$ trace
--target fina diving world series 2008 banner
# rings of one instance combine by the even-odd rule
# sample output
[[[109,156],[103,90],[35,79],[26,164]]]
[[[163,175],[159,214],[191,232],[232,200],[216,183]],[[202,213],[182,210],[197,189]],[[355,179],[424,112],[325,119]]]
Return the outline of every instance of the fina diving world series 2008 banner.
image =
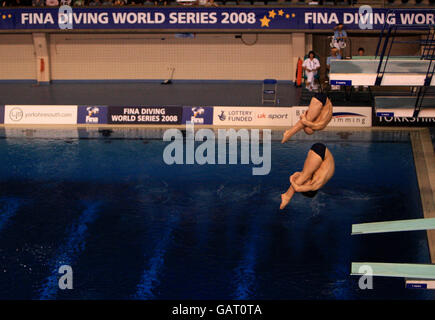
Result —
[[[73,8],[68,7],[70,11],[57,8],[28,8],[0,9],[0,30],[29,30],[44,29],[48,30],[71,29],[104,29],[111,30],[122,29],[189,30],[244,30],[242,29],[263,31],[272,30],[307,30],[311,29],[324,30],[330,30],[338,23],[343,23],[347,29],[361,29],[362,24],[364,29],[381,29],[384,23],[412,25],[435,24],[435,10],[429,9],[388,10],[374,7],[368,15],[366,10],[359,13],[359,8],[315,8],[305,7],[301,8],[283,7],[151,7]]]

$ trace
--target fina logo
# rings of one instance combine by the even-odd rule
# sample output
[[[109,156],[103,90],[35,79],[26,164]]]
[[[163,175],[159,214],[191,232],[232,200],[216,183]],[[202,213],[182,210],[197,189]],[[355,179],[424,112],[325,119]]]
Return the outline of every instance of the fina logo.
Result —
[[[98,116],[94,117],[94,115],[98,115],[99,113],[99,109],[98,107],[94,107],[90,106],[86,108],[87,114],[86,119],[86,123],[98,123],[99,121]]]
[[[194,107],[190,110],[192,110],[193,115],[191,118],[191,123],[202,124],[204,123],[204,118],[203,118],[199,116],[203,116],[205,112],[204,108],[200,107]]]

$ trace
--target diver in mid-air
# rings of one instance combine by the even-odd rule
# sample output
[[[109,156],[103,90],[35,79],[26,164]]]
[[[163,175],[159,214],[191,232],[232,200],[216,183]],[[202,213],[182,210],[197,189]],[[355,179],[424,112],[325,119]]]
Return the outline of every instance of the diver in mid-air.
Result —
[[[309,105],[308,109],[305,113],[301,115],[300,120],[291,128],[285,131],[281,142],[284,143],[300,130],[304,130],[306,134],[310,135],[317,131],[324,129],[328,125],[332,118],[333,111],[333,107],[331,102],[325,93],[316,93],[312,98]]]
[[[280,210],[284,209],[288,204],[296,192],[301,192],[304,196],[312,198],[317,194],[318,190],[324,186],[333,176],[335,169],[335,164],[333,156],[331,153],[323,143],[315,143],[310,149],[306,158],[302,172],[296,172],[290,176],[290,182],[291,184],[286,193],[281,194],[281,201]]]

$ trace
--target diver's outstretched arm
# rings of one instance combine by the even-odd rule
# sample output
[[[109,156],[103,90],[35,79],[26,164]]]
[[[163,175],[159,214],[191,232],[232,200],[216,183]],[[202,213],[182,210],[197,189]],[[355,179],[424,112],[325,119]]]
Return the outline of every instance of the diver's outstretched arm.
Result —
[[[299,131],[305,128],[302,122],[300,121],[298,121],[293,127],[289,129],[284,132],[283,137],[281,143],[285,143],[286,142],[295,134]]]
[[[294,187],[290,186],[287,191],[283,194],[281,194],[281,201],[280,208],[281,210],[285,208],[288,204],[292,198],[295,193]]]
[[[300,121],[301,121],[303,125],[312,129],[313,130],[321,130],[325,128],[328,123],[329,122],[325,120],[316,122],[309,121],[304,117],[302,117]]]

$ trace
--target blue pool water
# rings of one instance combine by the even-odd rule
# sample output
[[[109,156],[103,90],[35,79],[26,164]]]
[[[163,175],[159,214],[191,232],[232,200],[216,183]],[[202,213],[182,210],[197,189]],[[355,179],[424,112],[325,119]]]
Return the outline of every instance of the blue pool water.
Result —
[[[336,159],[336,174],[313,200],[296,195],[286,210],[279,212],[280,194],[287,189],[289,174],[301,168],[312,141],[293,141],[283,146],[277,141],[272,143],[272,170],[268,176],[252,176],[252,165],[166,165],[161,158],[166,142],[155,140],[127,139],[0,139],[0,299],[435,299],[435,292],[405,289],[403,279],[389,278],[374,278],[374,290],[359,290],[357,277],[349,276],[351,261],[429,263],[429,256],[425,231],[414,232],[351,236],[351,223],[422,217],[420,199],[410,141],[349,141],[337,139],[326,143]],[[64,264],[72,266],[74,289],[61,291],[58,286],[58,268]]]

